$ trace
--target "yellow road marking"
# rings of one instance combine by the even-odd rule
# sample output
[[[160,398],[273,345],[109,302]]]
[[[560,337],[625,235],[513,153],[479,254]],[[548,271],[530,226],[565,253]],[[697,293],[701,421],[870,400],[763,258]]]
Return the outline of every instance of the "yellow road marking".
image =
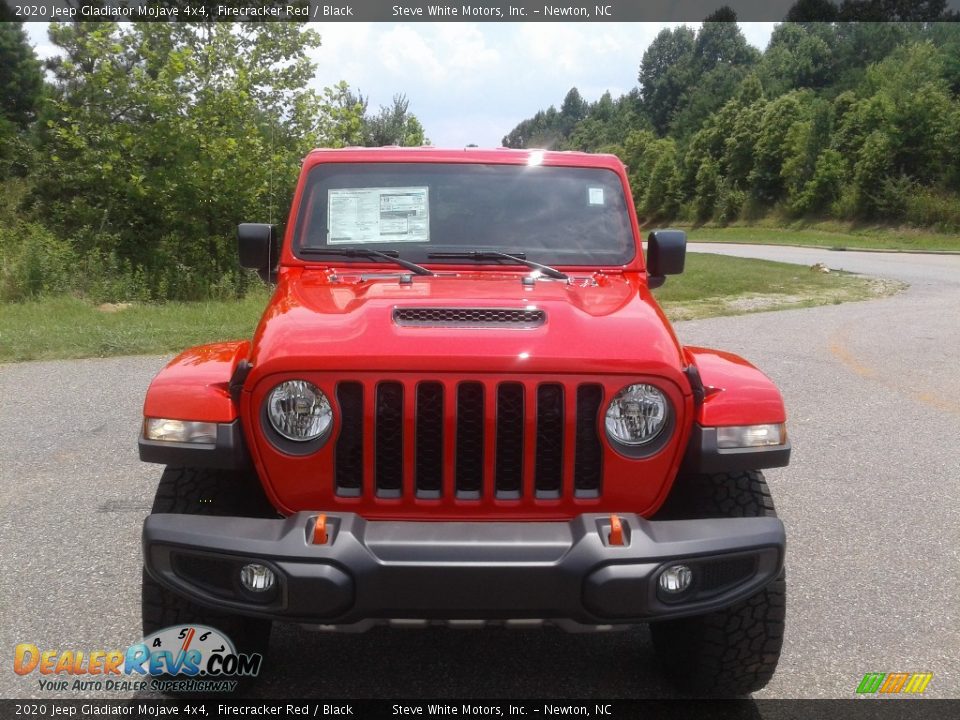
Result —
[[[875,380],[884,387],[898,393],[907,395],[916,401],[939,410],[955,414],[960,414],[960,402],[928,391],[906,391],[896,384],[884,381],[874,369],[860,361],[852,352],[846,344],[846,328],[842,328],[834,333],[831,338],[829,348],[831,353],[844,365],[858,375],[862,377]]]

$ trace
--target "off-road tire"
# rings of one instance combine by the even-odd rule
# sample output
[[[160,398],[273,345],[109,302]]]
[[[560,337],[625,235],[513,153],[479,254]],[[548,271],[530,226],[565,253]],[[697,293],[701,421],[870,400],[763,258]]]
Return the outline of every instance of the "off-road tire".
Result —
[[[778,578],[754,595],[726,609],[699,616],[652,623],[650,629],[655,650],[665,672],[682,691],[697,695],[716,697],[745,695],[763,688],[772,678],[779,660],[783,640],[785,613],[785,571]],[[667,502],[656,519],[684,519],[776,516],[773,501],[762,473],[758,471],[679,477]]]
[[[257,479],[253,474],[202,468],[167,467],[162,475],[154,500],[151,513],[177,513],[195,515],[258,517],[277,517],[276,512],[267,500]],[[198,605],[162,586],[144,569],[142,573],[142,621],[144,637],[172,625],[201,624],[211,626],[225,633],[233,642],[238,652],[266,654],[271,630],[271,621],[223,612]]]

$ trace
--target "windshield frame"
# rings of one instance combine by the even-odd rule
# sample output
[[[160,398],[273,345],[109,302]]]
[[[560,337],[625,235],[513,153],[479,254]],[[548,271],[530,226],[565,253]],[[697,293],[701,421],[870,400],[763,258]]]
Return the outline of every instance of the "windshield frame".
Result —
[[[594,172],[616,195],[609,216],[615,219],[617,213],[623,213],[622,222],[608,237],[620,244],[618,249],[596,253],[597,257],[559,258],[563,254],[573,254],[577,251],[552,255],[521,243],[495,245],[437,244],[418,242],[365,242],[356,245],[381,250],[398,251],[403,259],[439,269],[521,269],[529,273],[528,268],[501,260],[487,262],[458,259],[427,258],[429,253],[474,250],[492,250],[526,255],[527,259],[555,267],[573,270],[643,270],[644,261],[635,211],[623,165],[613,156],[593,156],[581,153],[552,153],[544,151],[475,151],[480,157],[471,157],[469,151],[458,156],[431,148],[356,149],[316,151],[306,158],[295,198],[295,215],[288,226],[284,252],[284,264],[369,265],[375,262],[367,258],[328,258],[321,261],[318,256],[300,252],[302,239],[311,209],[311,196],[317,183],[322,183],[327,169],[334,165],[348,165],[386,169],[391,165],[408,166],[415,174],[417,165],[458,167],[484,165],[492,170],[513,169],[520,173],[526,167],[535,168],[534,172],[562,170]],[[335,248],[340,243],[308,245],[313,248]],[[558,157],[572,162],[557,162]],[[321,156],[310,163],[313,155]]]

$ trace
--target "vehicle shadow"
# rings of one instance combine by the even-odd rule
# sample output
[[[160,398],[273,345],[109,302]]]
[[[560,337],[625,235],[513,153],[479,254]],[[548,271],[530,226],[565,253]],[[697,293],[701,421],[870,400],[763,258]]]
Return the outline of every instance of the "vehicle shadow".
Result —
[[[479,630],[436,628],[409,630],[381,627],[357,634],[309,631],[296,625],[275,623],[269,653],[256,683],[235,697],[243,699],[299,699],[522,700],[526,698],[545,700],[693,700],[692,704],[657,703],[637,709],[639,713],[653,717],[669,716],[675,720],[721,717],[727,720],[752,720],[764,717],[752,698],[731,702],[697,700],[678,691],[660,674],[648,630],[643,626],[623,631],[575,634],[552,628],[533,630],[490,628]],[[139,698],[161,698],[155,693],[139,693]]]
[[[580,699],[677,698],[679,693],[659,674],[648,630],[643,627],[618,632],[572,634],[553,628],[530,630],[491,628],[480,630],[438,628],[407,630],[379,627],[362,634],[317,633],[292,625],[275,625],[270,654],[258,683],[251,690],[250,697],[389,698],[433,699],[446,698],[575,698]]]

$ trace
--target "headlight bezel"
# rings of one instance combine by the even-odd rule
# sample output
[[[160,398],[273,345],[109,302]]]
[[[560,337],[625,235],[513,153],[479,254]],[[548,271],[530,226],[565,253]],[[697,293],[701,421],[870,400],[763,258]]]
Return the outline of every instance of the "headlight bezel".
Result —
[[[336,421],[334,407],[330,394],[317,384],[304,378],[293,377],[281,380],[273,384],[263,397],[260,406],[260,420],[262,431],[273,446],[286,454],[298,456],[309,455],[314,453],[324,446],[332,435]],[[271,402],[275,392],[284,385],[293,382],[306,383],[324,398],[330,410],[330,420],[317,436],[307,439],[295,439],[279,431],[275,425],[271,416],[270,409]]]
[[[638,380],[625,384],[620,388],[606,401],[600,420],[603,432],[609,446],[619,454],[632,459],[643,459],[653,456],[665,448],[673,438],[676,422],[676,410],[668,392],[654,383],[644,380]],[[607,426],[607,414],[619,396],[631,388],[639,385],[645,385],[657,391],[662,398],[664,406],[664,420],[658,431],[649,439],[641,443],[629,443],[621,440],[612,433]]]

